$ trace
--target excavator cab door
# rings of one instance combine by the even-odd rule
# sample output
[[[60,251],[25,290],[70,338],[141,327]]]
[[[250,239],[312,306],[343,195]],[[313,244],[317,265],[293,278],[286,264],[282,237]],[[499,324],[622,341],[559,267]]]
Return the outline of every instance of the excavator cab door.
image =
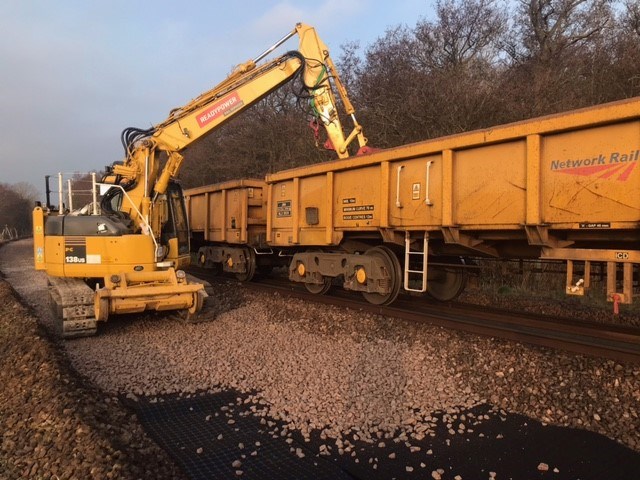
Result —
[[[188,257],[190,252],[189,237],[189,228],[182,189],[178,183],[170,182],[166,193],[167,219],[162,228],[161,240],[163,244],[169,246],[169,258],[173,259],[181,257]]]

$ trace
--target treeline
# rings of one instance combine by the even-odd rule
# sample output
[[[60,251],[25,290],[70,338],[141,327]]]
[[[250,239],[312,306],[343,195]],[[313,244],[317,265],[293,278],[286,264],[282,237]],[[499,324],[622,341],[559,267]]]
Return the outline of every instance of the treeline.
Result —
[[[21,182],[11,185],[0,182],[0,231],[3,231],[6,227],[13,232],[14,230],[20,236],[31,234],[32,216],[32,211],[39,192],[30,184]]]
[[[358,44],[344,45],[338,60],[338,68],[371,146],[384,148],[640,95],[640,3],[635,0],[520,0],[508,2],[493,0],[438,0],[434,21],[420,20],[412,27],[396,26],[363,50]],[[309,106],[306,100],[298,98],[299,87],[293,86],[279,90],[189,150],[181,176],[184,186],[190,187],[241,177],[262,177],[266,173],[334,158],[335,154],[322,149],[324,137],[316,139],[309,126]],[[351,123],[344,118],[347,129]]]

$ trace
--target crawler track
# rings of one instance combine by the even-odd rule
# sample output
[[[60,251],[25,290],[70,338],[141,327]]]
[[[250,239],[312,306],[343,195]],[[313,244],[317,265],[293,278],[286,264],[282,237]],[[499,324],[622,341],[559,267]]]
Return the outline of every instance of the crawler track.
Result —
[[[71,278],[49,277],[49,290],[54,316],[58,319],[60,327],[60,333],[63,338],[70,338],[92,336],[97,333],[97,322],[94,315],[94,291],[81,279]]]
[[[506,311],[478,306],[451,304],[437,304],[402,295],[392,306],[377,306],[368,303],[357,294],[335,289],[324,295],[312,295],[303,288],[280,278],[264,278],[242,284],[247,289],[272,292],[276,291],[283,295],[315,302],[357,309],[368,312],[465,331],[478,334],[564,350],[587,355],[603,357],[626,362],[640,362],[640,329],[636,328],[602,324],[585,320],[579,320],[519,312]],[[210,275],[205,269],[193,268],[192,273],[196,276],[208,280],[213,284],[226,280]]]

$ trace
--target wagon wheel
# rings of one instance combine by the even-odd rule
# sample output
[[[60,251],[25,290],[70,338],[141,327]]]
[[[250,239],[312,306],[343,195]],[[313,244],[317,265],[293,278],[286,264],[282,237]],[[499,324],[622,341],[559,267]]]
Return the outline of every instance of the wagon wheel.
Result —
[[[243,251],[245,256],[246,262],[246,271],[242,273],[235,273],[236,279],[242,282],[247,282],[252,280],[256,272],[256,259],[254,250],[251,248],[245,248]]]
[[[395,301],[400,292],[402,275],[401,267],[398,259],[394,253],[386,246],[375,247],[367,251],[365,255],[381,258],[384,264],[384,268],[389,278],[391,288],[389,293],[385,294],[363,292],[363,297],[370,303],[376,305],[388,305]]]
[[[330,289],[332,285],[333,278],[326,276],[322,276],[323,284],[307,283],[305,281],[304,285],[308,292],[319,295],[323,295],[327,293]],[[322,249],[311,249],[306,252],[313,253],[322,253]]]
[[[332,285],[332,277],[323,277],[323,284],[303,283],[308,292],[314,294],[323,295],[328,292]]]
[[[463,291],[466,284],[466,277],[465,270],[455,266],[464,264],[463,259],[454,259],[451,263],[452,267],[444,266],[435,266],[429,267],[429,276],[427,282],[427,294],[437,301],[447,302],[456,299]]]

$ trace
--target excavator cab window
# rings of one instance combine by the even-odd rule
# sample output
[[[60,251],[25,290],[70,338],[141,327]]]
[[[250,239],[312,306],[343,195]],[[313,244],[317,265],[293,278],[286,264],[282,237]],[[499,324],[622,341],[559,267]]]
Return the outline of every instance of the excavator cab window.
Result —
[[[108,198],[109,204],[109,211],[114,212],[119,212],[121,209],[123,197],[123,193],[119,188],[114,188],[108,192],[110,193]]]
[[[168,213],[168,219],[163,228],[162,237],[165,239],[176,238],[178,242],[178,255],[184,255],[189,254],[189,229],[183,195],[181,187],[175,183],[171,183],[167,189]]]

